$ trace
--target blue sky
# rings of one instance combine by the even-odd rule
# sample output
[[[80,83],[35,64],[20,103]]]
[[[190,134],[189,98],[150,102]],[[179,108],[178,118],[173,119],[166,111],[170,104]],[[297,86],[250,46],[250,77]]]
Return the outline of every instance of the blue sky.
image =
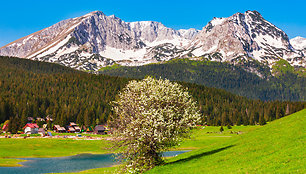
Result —
[[[283,1],[255,0],[232,1],[226,0],[211,0],[207,1],[201,0],[190,0],[186,1],[180,0],[173,1],[159,0],[150,1],[130,0],[81,0],[83,1],[75,0],[24,0],[6,0],[1,2],[0,9],[0,47],[17,39],[52,25],[60,21],[68,18],[77,17],[96,10],[102,11],[107,15],[113,14],[127,22],[149,20],[161,22],[168,27],[179,29],[195,28],[200,29],[206,25],[213,17],[227,17],[232,15],[237,12],[244,12],[248,10],[256,10],[260,12],[264,18],[283,30],[292,38],[298,36],[306,37],[306,0],[300,0]]]

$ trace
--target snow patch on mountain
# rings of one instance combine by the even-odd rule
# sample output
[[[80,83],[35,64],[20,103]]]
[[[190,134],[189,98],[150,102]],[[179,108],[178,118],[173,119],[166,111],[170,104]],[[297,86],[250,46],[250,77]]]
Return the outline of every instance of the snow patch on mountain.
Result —
[[[137,66],[156,62],[167,61],[174,58],[184,58],[188,57],[193,59],[204,58],[214,61],[226,61],[234,64],[245,61],[256,60],[271,67],[276,60],[285,59],[292,65],[301,66],[305,67],[306,42],[304,38],[296,38],[289,40],[288,36],[283,31],[264,19],[257,11],[248,11],[244,13],[237,13],[232,16],[225,18],[213,18],[201,31],[194,29],[183,29],[177,30],[167,27],[161,23],[152,21],[125,22],[114,15],[107,16],[102,12],[98,11],[94,11],[83,16],[65,20],[55,24],[47,28],[15,41],[1,48],[0,49],[0,55],[18,57],[57,63],[77,69],[98,71],[102,67],[116,63],[128,66]]]
[[[290,40],[290,42],[294,48],[299,50],[306,49],[306,38],[304,38],[299,36],[297,37],[296,37]]]
[[[215,18],[217,17],[213,18],[214,19],[209,22],[213,25],[211,26],[214,26],[222,24],[225,20],[225,18]]]

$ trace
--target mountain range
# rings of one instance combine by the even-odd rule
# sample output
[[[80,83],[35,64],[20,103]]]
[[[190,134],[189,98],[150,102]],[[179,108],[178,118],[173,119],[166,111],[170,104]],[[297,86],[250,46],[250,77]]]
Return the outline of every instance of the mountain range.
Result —
[[[113,15],[109,16],[100,11],[94,11],[83,16],[61,21],[49,27],[19,39],[0,48],[0,55],[5,56],[11,56],[49,62],[58,63],[75,69],[84,70],[96,71],[108,65],[117,64],[125,66],[139,66],[151,63],[163,62],[176,58],[188,58],[198,60],[206,60],[226,62],[233,64],[240,64],[246,62],[258,62],[271,68],[278,60],[286,60],[292,66],[306,68],[306,39],[299,37],[290,40],[286,33],[271,23],[264,19],[260,13],[256,11],[247,11],[244,13],[237,13],[227,18],[214,18],[201,30],[192,29],[184,30],[176,30],[165,26],[159,22],[148,21],[132,22],[125,22],[119,18]],[[260,75],[258,71],[252,67],[245,68]]]

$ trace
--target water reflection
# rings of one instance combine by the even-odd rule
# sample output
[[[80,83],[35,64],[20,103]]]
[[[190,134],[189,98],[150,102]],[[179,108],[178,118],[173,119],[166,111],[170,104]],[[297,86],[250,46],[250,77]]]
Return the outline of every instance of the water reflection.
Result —
[[[78,155],[65,157],[45,158],[21,158],[29,161],[19,163],[24,167],[0,167],[0,174],[31,174],[52,173],[75,172],[96,168],[109,167],[118,164],[114,159],[113,154],[82,154]],[[172,157],[186,152],[188,151],[170,151],[168,152],[164,152],[163,155],[165,157]]]

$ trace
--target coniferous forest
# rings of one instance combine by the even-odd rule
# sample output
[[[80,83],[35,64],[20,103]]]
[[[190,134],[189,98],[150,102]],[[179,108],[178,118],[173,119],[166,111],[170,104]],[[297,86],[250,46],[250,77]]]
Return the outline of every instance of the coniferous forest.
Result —
[[[98,123],[106,123],[112,113],[110,105],[110,102],[114,100],[117,93],[127,84],[130,79],[122,77],[113,77],[106,75],[101,75],[91,74],[64,67],[60,65],[10,57],[0,57],[0,123],[10,119],[10,131],[14,133],[21,129],[28,122],[27,117],[39,118],[43,118],[49,115],[54,119],[53,124],[66,125],[72,121],[84,126],[94,125]],[[187,88],[199,105],[202,115],[202,124],[215,125],[242,125],[265,124],[265,122],[277,119],[305,108],[306,102],[301,101],[297,102],[283,101],[263,101],[256,99],[251,99],[233,94],[222,89],[218,89],[185,82],[178,82]]]
[[[141,79],[148,75],[158,78],[166,78],[173,81],[181,81],[203,85],[209,87],[215,87],[220,89],[224,89],[232,93],[254,99],[267,100],[296,101],[305,101],[306,97],[306,72],[305,68],[294,69],[289,63],[283,60],[276,63],[272,72],[274,76],[271,73],[270,68],[258,62],[245,62],[240,65],[234,65],[224,62],[208,61],[206,60],[198,61],[187,59],[174,59],[165,63],[155,64],[147,64],[149,65],[131,67],[125,66],[115,66],[103,68],[100,71],[101,74]],[[254,73],[248,72],[251,68],[253,72],[256,69],[259,76]],[[250,69],[247,71],[244,69]]]

